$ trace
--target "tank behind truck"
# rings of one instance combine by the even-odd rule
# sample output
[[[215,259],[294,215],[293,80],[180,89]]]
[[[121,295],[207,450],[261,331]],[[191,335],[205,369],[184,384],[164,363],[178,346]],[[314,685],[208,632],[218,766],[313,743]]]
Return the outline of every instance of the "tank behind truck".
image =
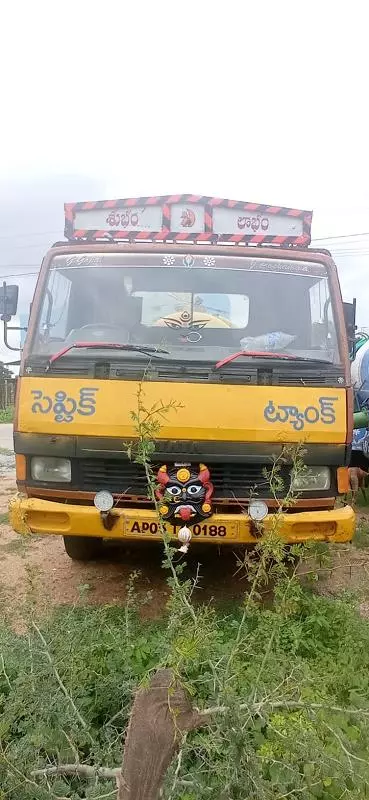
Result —
[[[159,513],[173,539],[184,526],[203,544],[232,545],[255,542],[257,519],[262,519],[265,531],[273,526],[278,505],[265,474],[285,446],[303,442],[308,472],[295,487],[300,499],[284,514],[281,535],[289,542],[317,539],[333,541],[350,541],[355,527],[352,508],[336,504],[337,497],[347,491],[352,423],[349,352],[343,305],[335,266],[328,252],[309,249],[311,214],[305,211],[187,195],[65,205],[67,242],[56,243],[44,258],[34,298],[20,371],[15,432],[18,496],[11,502],[11,522],[16,531],[63,535],[68,554],[75,559],[96,556],[105,537],[123,540],[160,540]],[[137,435],[131,412],[137,412],[137,392],[141,386],[143,406],[181,404],[162,419],[153,460],[158,477],[158,508],[149,500],[144,469],[127,457],[127,446]],[[283,499],[291,482],[291,464],[283,462],[277,496]],[[15,311],[16,289],[2,289],[6,321]]]

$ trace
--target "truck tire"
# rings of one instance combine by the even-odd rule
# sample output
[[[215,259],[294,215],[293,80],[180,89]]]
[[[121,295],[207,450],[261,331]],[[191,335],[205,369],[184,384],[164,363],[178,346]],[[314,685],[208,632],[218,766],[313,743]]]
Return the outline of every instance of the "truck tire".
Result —
[[[71,559],[81,561],[87,561],[96,559],[101,555],[103,538],[95,537],[80,536],[63,536],[64,541],[65,551]]]

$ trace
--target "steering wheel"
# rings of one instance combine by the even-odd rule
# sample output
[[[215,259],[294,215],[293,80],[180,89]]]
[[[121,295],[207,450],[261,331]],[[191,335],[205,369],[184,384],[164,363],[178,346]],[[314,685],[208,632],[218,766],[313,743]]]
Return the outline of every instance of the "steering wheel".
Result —
[[[109,333],[108,334],[112,331],[121,331],[125,329],[117,325],[105,323],[91,323],[85,325],[78,329],[74,329],[70,332],[66,338],[66,342],[75,340],[85,331],[96,331],[94,336],[92,332],[89,338],[95,339],[100,342],[103,337],[105,332]],[[128,329],[127,334],[128,336]]]

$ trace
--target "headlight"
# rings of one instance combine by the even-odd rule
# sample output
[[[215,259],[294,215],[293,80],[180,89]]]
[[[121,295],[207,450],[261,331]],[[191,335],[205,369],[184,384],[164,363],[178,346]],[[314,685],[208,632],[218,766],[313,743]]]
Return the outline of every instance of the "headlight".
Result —
[[[113,507],[114,503],[114,499],[112,495],[106,490],[101,491],[97,492],[94,498],[94,504],[97,509],[101,512],[105,512],[106,513],[110,511]]]
[[[262,521],[268,514],[268,506],[264,501],[255,499],[250,501],[248,508],[248,513],[252,520],[256,522]]]
[[[292,490],[297,492],[308,491],[320,491],[329,489],[330,485],[330,470],[326,467],[316,467],[307,467],[301,474],[295,475],[291,471],[291,486]]]
[[[52,457],[33,457],[31,461],[31,476],[33,480],[54,483],[69,483],[71,480],[71,462],[69,459]]]

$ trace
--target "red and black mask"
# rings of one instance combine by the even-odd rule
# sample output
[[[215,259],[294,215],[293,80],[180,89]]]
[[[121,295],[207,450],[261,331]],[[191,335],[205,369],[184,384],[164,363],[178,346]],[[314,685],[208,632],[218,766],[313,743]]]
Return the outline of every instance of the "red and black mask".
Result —
[[[173,466],[168,469],[165,465],[160,468],[157,475],[158,485],[156,492],[156,496],[159,502],[159,512],[163,520],[167,520],[173,524],[181,524],[192,525],[212,515],[211,499],[213,492],[213,486],[210,480],[210,472],[204,464],[200,464],[197,471],[190,466]]]

